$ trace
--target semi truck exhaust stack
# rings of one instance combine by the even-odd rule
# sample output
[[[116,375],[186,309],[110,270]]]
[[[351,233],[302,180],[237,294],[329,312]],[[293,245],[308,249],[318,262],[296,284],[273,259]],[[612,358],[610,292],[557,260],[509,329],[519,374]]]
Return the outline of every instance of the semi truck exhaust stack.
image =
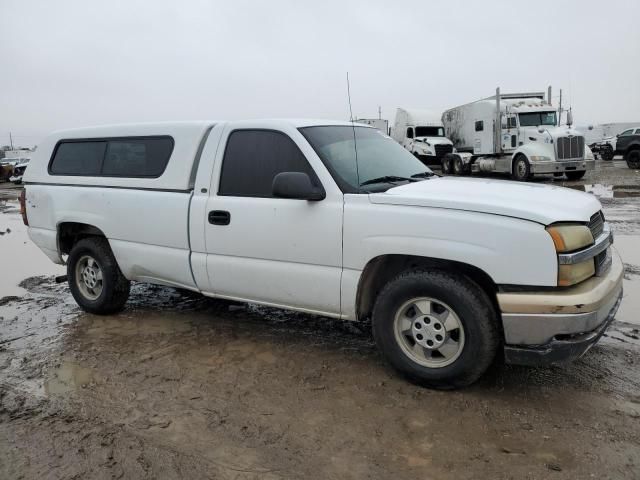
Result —
[[[500,89],[498,86],[496,89],[496,117],[495,122],[494,135],[495,149],[496,153],[502,153],[501,140],[501,121],[500,98]]]

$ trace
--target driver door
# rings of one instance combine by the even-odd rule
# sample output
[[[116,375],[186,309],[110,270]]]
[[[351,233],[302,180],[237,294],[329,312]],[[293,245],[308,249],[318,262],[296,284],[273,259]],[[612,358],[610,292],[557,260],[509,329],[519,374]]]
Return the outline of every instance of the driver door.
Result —
[[[292,308],[335,316],[340,316],[340,286],[342,267],[342,232],[343,202],[342,193],[334,183],[330,184],[326,181],[329,172],[316,172],[324,167],[317,156],[311,159],[316,162],[313,167],[303,152],[310,156],[315,155],[300,133],[292,127],[290,132],[265,128],[256,123],[256,128],[228,126],[219,149],[214,170],[210,196],[207,200],[205,238],[207,258],[206,263],[211,292],[217,296]],[[284,171],[304,172],[308,174],[314,184],[325,189],[326,197],[319,201],[279,198],[272,196],[273,177]]]

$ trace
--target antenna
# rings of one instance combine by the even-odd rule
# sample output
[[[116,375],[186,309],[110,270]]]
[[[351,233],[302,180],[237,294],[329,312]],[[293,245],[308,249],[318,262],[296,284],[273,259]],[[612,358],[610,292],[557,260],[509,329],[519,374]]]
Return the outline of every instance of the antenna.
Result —
[[[358,184],[358,188],[360,185],[360,181],[358,163],[358,155],[356,137],[355,127],[353,117],[351,101],[350,88],[349,73],[347,70],[347,88],[348,100],[350,115],[350,121],[352,125],[353,136],[354,144],[355,160],[356,172],[356,176]]]

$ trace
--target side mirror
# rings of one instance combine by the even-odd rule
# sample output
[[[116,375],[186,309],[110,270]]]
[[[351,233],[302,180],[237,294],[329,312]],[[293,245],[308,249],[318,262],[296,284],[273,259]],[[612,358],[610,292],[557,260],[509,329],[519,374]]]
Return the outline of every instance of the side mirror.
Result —
[[[593,130],[594,126],[593,125],[589,125],[588,128],[588,130],[591,130],[589,131]]]
[[[315,201],[323,200],[326,196],[325,192],[322,188],[314,187],[309,176],[305,173],[301,172],[281,172],[274,177],[272,185],[272,193],[274,197]]]

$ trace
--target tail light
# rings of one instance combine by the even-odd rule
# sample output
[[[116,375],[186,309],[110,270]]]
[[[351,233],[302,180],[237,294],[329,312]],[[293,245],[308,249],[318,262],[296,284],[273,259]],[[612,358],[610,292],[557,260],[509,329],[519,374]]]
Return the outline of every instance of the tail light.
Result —
[[[29,225],[27,216],[26,203],[26,191],[27,190],[23,189],[19,197],[20,208],[20,212],[24,223],[27,227]]]

